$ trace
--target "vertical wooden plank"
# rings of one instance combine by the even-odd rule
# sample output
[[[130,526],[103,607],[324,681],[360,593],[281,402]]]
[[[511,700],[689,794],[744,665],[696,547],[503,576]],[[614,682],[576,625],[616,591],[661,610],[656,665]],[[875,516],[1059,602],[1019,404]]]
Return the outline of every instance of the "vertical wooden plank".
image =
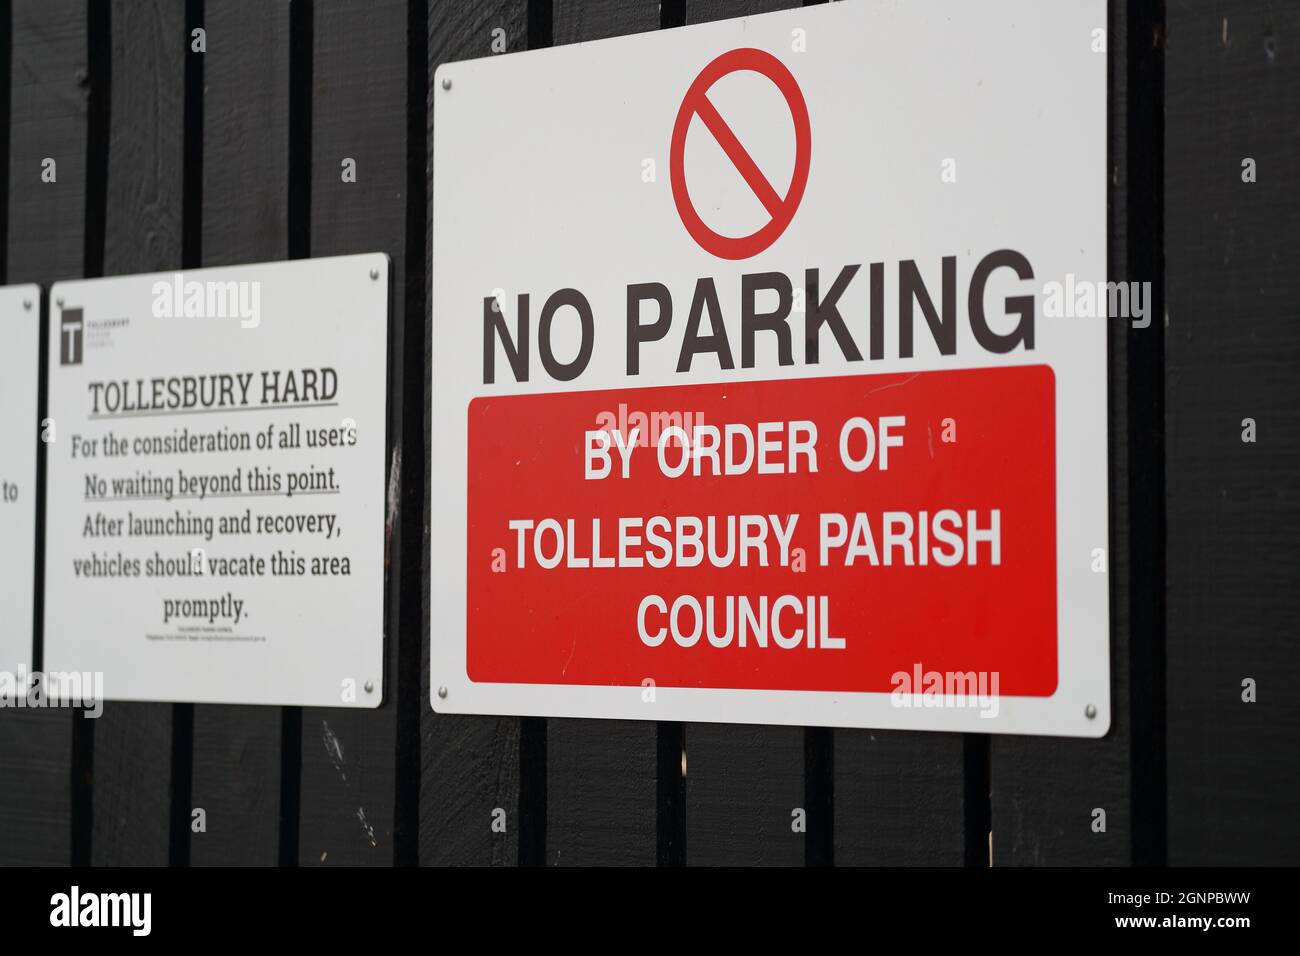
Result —
[[[657,859],[657,725],[651,721],[547,719],[546,862],[551,865],[654,865]],[[651,0],[562,0],[555,4],[553,25],[555,44],[597,39],[654,29],[659,25],[658,3]],[[626,693],[640,695],[640,688],[628,688]],[[653,704],[646,703],[647,714],[653,714]]]
[[[806,811],[804,730],[786,727],[737,727],[722,724],[694,723],[685,726],[686,774],[686,863],[693,865],[802,865],[805,860],[804,832],[793,828],[795,810]],[[797,0],[758,2],[754,0],[686,0],[686,23],[697,23],[799,6]]]
[[[201,55],[203,74],[203,158],[201,251],[203,266],[213,266],[284,259],[288,252],[288,186],[289,6],[252,0],[204,0],[204,24],[208,49]],[[206,812],[207,832],[190,835],[191,865],[275,865],[278,860],[281,783],[281,708],[198,704],[194,709],[191,803]]]
[[[316,0],[313,5],[311,171],[311,256],[383,251],[392,258],[391,282],[388,548],[386,556],[386,675],[383,707],[377,710],[307,709],[303,711],[299,838],[299,862],[304,865],[391,865],[398,859],[399,823],[397,756],[402,680],[399,652],[403,644],[418,640],[418,631],[400,632],[397,601],[402,547],[398,494],[401,484],[401,455],[395,453],[403,425],[403,402],[399,401],[405,324],[407,145],[407,4],[401,0],[378,0],[360,8],[343,0]],[[347,159],[355,160],[356,182],[343,182],[342,164]],[[373,430],[385,424],[358,423]]]
[[[83,268],[86,164],[87,70],[86,10],[84,0],[12,0],[9,150],[7,283],[42,282],[81,277]],[[65,865],[71,862],[73,722],[84,718],[66,710],[0,710],[0,768],[21,768],[21,773],[7,773],[0,789],[0,865]],[[57,161],[57,182],[41,182],[42,159]]]
[[[48,282],[82,276],[84,243],[88,70],[85,4],[79,0],[12,0],[12,66],[10,120],[8,283]],[[41,182],[42,162],[46,157],[57,160],[56,183]]]
[[[686,773],[686,861],[689,865],[728,866],[774,865],[799,867],[805,863],[805,830],[795,831],[796,811],[806,811],[804,765],[804,732],[802,728],[693,723],[685,727]]]
[[[686,19],[688,24],[708,22],[724,19],[747,16],[760,13],[780,11],[804,5],[800,0],[686,0]]]
[[[204,16],[208,47],[203,57],[204,87],[202,254],[205,265],[213,266],[284,259],[288,251],[288,181],[289,9],[286,3],[267,4],[258,0],[204,0]]]
[[[658,29],[660,25],[659,3],[642,0],[553,0],[553,43],[557,46],[569,43],[595,40]]]
[[[1300,613],[1295,546],[1300,540],[1300,328],[1295,320],[1300,291],[1300,197],[1295,186],[1300,150],[1300,6],[1235,2],[1210,6],[1177,1],[1168,8],[1166,191],[1167,348],[1168,604],[1167,706],[1169,863],[1184,865],[1295,865],[1300,862],[1300,819],[1294,809],[1300,783],[1300,702],[1293,690],[1300,678],[1293,625]],[[1242,700],[1247,678],[1256,682],[1256,702]],[[1253,160],[1255,182],[1243,182],[1245,160]],[[1243,441],[1247,418],[1254,422],[1254,442]]]
[[[421,669],[421,752],[419,838],[419,862],[424,865],[513,865],[519,860],[520,718],[438,714],[431,707],[428,618],[425,614]],[[428,66],[426,78],[428,89],[426,157],[431,157],[434,132],[432,124],[432,98],[441,92],[433,87],[434,72],[442,63],[490,55],[496,30],[509,52],[527,47],[528,17],[526,0],[489,0],[471,5],[449,0],[429,0],[427,8]],[[432,383],[428,376],[438,327],[446,318],[431,314],[430,277],[426,269],[424,363],[426,378],[423,408],[430,407]],[[429,608],[429,523],[424,520],[423,607]],[[428,217],[424,261],[427,265],[432,235],[432,211]],[[424,462],[429,460],[429,422],[425,422]],[[428,477],[425,473],[424,502],[429,502]],[[493,829],[494,820],[501,820],[505,830]],[[425,195],[432,198],[431,177]]]
[[[567,719],[547,719],[547,787],[546,858],[547,865],[655,865],[657,860],[656,764],[657,756],[656,723],[648,721],[615,721]]]
[[[1129,399],[1129,335],[1159,335],[1158,327],[1131,331],[1124,319],[1111,320],[1109,339],[1110,363],[1110,541],[1108,550],[1111,585],[1111,730],[1105,738],[1094,740],[1018,737],[993,738],[991,752],[993,859],[995,865],[1127,865],[1132,859],[1133,825],[1131,692],[1141,695],[1142,689],[1129,686],[1132,580],[1134,563],[1130,534]],[[1128,203],[1130,179],[1137,171],[1130,163],[1129,43],[1150,45],[1157,40],[1151,29],[1129,36],[1128,2],[1117,0],[1111,4],[1108,29],[1110,194],[1108,272],[1113,281],[1158,281],[1158,274],[1131,274]],[[1150,129],[1139,128],[1136,163],[1151,152]],[[1093,830],[1094,810],[1105,810],[1105,832]],[[1145,383],[1158,390],[1158,380]],[[1152,639],[1146,633],[1134,639]]]
[[[103,266],[106,275],[177,269],[181,261],[184,74],[186,43],[183,5],[163,0],[113,0],[110,7],[111,104]],[[172,705],[116,702],[107,704],[94,730],[94,759],[92,861],[98,865],[164,865],[170,859],[173,721]]]
[[[963,737],[959,734],[849,730],[834,730],[834,862],[838,865],[962,865],[965,856]]]

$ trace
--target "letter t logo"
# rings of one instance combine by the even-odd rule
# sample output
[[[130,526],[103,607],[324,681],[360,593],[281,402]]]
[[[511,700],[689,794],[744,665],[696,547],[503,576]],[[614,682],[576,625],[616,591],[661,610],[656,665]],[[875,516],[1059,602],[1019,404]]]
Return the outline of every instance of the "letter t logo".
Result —
[[[76,309],[65,309],[61,314],[61,321],[60,364],[65,366],[72,365],[81,365],[83,356],[83,311],[80,307]]]

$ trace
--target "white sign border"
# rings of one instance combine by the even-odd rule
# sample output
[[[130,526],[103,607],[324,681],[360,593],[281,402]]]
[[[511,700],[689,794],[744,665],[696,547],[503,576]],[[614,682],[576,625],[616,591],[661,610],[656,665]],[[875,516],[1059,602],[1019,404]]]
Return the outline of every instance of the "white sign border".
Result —
[[[26,427],[27,444],[24,454],[29,456],[30,466],[20,478],[27,483],[24,487],[28,500],[19,506],[30,510],[24,521],[31,529],[25,541],[4,542],[16,549],[25,549],[29,566],[25,579],[26,589],[26,626],[20,635],[14,636],[12,643],[26,648],[15,658],[3,658],[6,651],[0,648],[0,671],[24,672],[29,673],[34,665],[36,600],[36,561],[38,528],[39,464],[37,445],[41,397],[40,362],[41,324],[40,320],[41,286],[33,283],[0,287],[0,314],[12,308],[17,322],[26,323],[29,327],[22,330],[22,335],[30,337],[29,348],[15,347],[7,329],[0,328],[5,350],[11,352],[6,358],[18,362],[30,359],[32,366],[32,386],[29,398],[30,418],[23,424],[21,415],[14,418],[14,430],[20,433]],[[5,648],[9,646],[12,620],[6,616],[0,623],[6,632]],[[0,414],[10,418],[15,412],[10,408],[0,408]],[[8,449],[0,449],[0,454],[6,453]]]
[[[1099,650],[1097,636],[1066,634],[1062,520],[1063,480],[1070,473],[1063,468],[1060,380],[1058,375],[1056,402],[1058,688],[1048,697],[998,696],[996,721],[981,719],[979,707],[898,707],[890,694],[655,686],[653,703],[645,701],[642,685],[626,686],[471,682],[466,674],[464,545],[466,524],[465,490],[442,459],[435,410],[438,400],[437,360],[432,375],[430,495],[430,705],[439,713],[685,721],[941,731],[1097,738],[1107,735],[1111,722],[1111,635],[1109,606],[1114,590],[1107,566],[1107,600],[1101,623],[1106,631]],[[745,21],[816,17],[838,8],[839,4],[701,25],[694,31],[734,29]],[[1106,403],[1105,526],[1098,545],[1110,549],[1109,345],[1103,388]],[[433,352],[438,353],[440,271],[436,251],[440,230],[435,217],[431,253]],[[446,187],[436,174],[438,153],[449,137],[436,135],[439,98],[435,95],[433,209],[438,210],[437,191]],[[441,66],[435,75],[435,94],[448,71],[481,66],[492,57]],[[566,55],[565,47],[510,54],[513,61]],[[668,38],[662,33],[612,38],[598,43],[607,45]],[[1046,357],[1027,352],[1001,364],[1051,364]],[[458,500],[456,518],[449,523],[431,504]],[[450,606],[438,603],[439,590],[458,589],[460,597]],[[965,367],[922,363],[910,367],[917,371]],[[464,461],[464,449],[459,458],[448,448],[447,461]],[[802,369],[769,378],[798,377]],[[521,393],[538,391],[530,387],[517,389]],[[638,387],[670,383],[643,382]],[[881,375],[898,369],[880,368]]]
[[[380,332],[383,342],[383,448],[374,453],[382,458],[383,481],[378,488],[364,489],[360,494],[379,495],[379,515],[387,516],[388,498],[389,448],[394,438],[392,398],[393,360],[390,330],[394,319],[392,258],[385,252],[367,252],[295,259],[274,260],[144,273],[115,274],[101,277],[60,280],[49,287],[47,339],[50,343],[47,361],[46,409],[52,406],[53,391],[52,378],[59,365],[57,332],[65,301],[95,283],[134,280],[142,283],[152,280],[174,281],[179,274],[187,281],[219,281],[260,276],[263,270],[308,269],[328,264],[335,268],[354,267],[382,289],[384,306]],[[340,694],[328,698],[255,700],[224,693],[203,696],[187,695],[130,696],[114,693],[111,682],[105,681],[103,702],[183,703],[259,707],[308,707],[349,711],[379,710],[389,692],[389,641],[397,638],[389,633],[390,569],[385,560],[388,545],[380,543],[381,580],[378,619],[374,622],[375,633],[357,637],[377,645],[367,650],[375,656],[371,692],[358,687],[355,700],[347,703]],[[45,522],[40,532],[46,544],[43,598],[47,609],[55,596],[51,591],[49,528],[52,515],[46,497]],[[47,611],[43,621],[47,662],[50,617]],[[58,669],[66,671],[85,670],[63,660]],[[48,455],[45,476],[47,491],[51,473]],[[378,533],[382,542],[387,533],[382,520]]]

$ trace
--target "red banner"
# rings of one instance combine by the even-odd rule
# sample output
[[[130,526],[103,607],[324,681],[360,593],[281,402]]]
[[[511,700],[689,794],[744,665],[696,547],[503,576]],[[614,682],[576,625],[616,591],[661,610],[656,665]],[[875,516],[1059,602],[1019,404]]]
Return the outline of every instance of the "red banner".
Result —
[[[898,686],[898,673],[967,672],[996,675],[1003,695],[1049,696],[1057,684],[1054,377],[1047,365],[477,398],[468,407],[469,460],[467,665],[471,681],[532,683],[889,692]]]

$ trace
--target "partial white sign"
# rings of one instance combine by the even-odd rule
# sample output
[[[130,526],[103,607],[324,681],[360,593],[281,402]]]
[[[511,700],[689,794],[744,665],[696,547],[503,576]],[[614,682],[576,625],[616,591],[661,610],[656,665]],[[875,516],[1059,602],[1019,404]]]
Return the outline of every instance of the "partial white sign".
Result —
[[[45,661],[49,671],[103,672],[103,699],[362,707],[378,707],[383,695],[387,336],[389,262],[382,253],[59,283],[50,292],[49,414],[55,434],[49,444],[45,592]]]
[[[1101,736],[1110,725],[1106,317],[1107,103],[1106,4],[1100,0],[893,3],[862,0],[441,66],[433,86],[431,677],[437,711]]]
[[[33,623],[39,378],[40,290],[35,284],[0,288],[0,675],[14,675],[13,687],[18,687],[31,666]]]

